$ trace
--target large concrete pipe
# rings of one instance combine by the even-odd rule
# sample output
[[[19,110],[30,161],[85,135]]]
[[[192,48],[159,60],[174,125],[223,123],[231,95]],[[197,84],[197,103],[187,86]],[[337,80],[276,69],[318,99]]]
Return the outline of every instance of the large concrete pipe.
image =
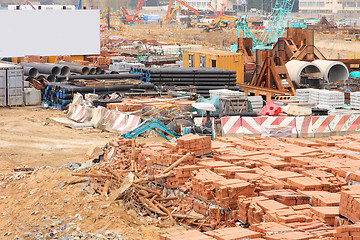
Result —
[[[319,67],[314,64],[308,62],[296,60],[288,61],[285,65],[289,74],[291,80],[299,84],[301,79],[301,75],[309,75],[318,77],[323,78],[323,76]]]
[[[38,76],[39,72],[36,68],[27,66],[23,66],[24,70],[24,75],[27,76],[34,78],[36,78]]]
[[[59,61],[58,64],[63,65],[69,67],[71,72],[74,72],[79,73],[83,75],[88,75],[90,71],[89,67],[81,65],[76,64],[63,61]]]
[[[313,63],[318,66],[321,71],[323,75],[324,80],[330,83],[335,83],[335,82],[347,80],[349,76],[349,72],[345,64],[341,62],[337,61],[320,60],[316,60],[311,63]]]
[[[59,66],[61,70],[60,75],[64,76],[68,76],[70,73],[70,68],[68,66],[62,65],[57,65]]]
[[[22,62],[21,61],[20,65],[25,66],[31,67],[35,68],[41,73],[49,74],[57,76],[61,74],[60,73],[61,71],[59,67],[53,64],[42,63],[30,62],[32,63]]]
[[[40,80],[44,80],[44,79],[48,81],[49,82],[54,82],[56,81],[56,77],[55,75],[47,74],[42,74],[38,76],[37,79]]]

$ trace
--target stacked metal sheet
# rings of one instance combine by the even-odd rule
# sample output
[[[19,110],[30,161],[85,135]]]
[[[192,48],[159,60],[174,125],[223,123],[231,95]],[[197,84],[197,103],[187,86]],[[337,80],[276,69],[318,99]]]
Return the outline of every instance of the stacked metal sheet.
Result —
[[[109,69],[110,71],[121,72],[128,72],[130,71],[132,67],[137,68],[144,68],[145,66],[144,64],[138,63],[119,62],[118,62],[112,62],[114,63],[110,64]]]
[[[335,108],[343,108],[344,106],[345,101],[345,97],[343,92],[335,91],[323,90],[319,90],[319,105],[324,105],[331,106]]]
[[[351,92],[350,97],[350,104],[351,108],[356,109],[360,109],[360,92]]]
[[[241,99],[245,99],[246,97],[245,93],[243,92],[238,91],[234,91],[227,89],[220,89],[218,90],[209,90],[210,97],[219,97],[217,98],[224,97],[236,97]]]
[[[319,104],[319,90],[317,89],[309,89],[309,97],[308,102],[311,103],[315,104]]]
[[[197,93],[205,97],[209,97],[209,90],[218,89],[224,89],[237,90],[236,83],[236,71],[219,69],[220,68],[132,68],[130,73],[142,75],[142,80],[148,82],[154,83],[155,85],[162,86],[180,86],[184,87],[189,86],[194,86]]]
[[[310,89],[309,88],[306,88],[302,89],[297,89],[296,92],[296,98],[300,103],[307,102],[305,103],[309,102]]]
[[[253,109],[261,109],[263,106],[263,100],[262,96],[248,96],[248,102],[249,100]]]

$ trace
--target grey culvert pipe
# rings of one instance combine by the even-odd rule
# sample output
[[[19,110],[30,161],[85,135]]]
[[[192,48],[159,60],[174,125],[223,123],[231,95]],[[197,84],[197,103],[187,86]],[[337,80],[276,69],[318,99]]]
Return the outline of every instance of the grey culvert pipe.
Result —
[[[312,62],[312,63],[316,64],[319,68],[323,74],[324,80],[330,83],[335,83],[335,82],[347,80],[349,76],[349,72],[345,64],[341,62],[337,61],[320,60],[316,60]]]
[[[58,63],[59,65],[63,65],[69,67],[71,72],[79,73],[83,75],[88,75],[90,71],[89,67],[81,65],[76,64],[63,61],[59,61]]]
[[[36,68],[33,67],[23,66],[24,70],[24,75],[27,76],[34,78],[36,78],[38,76],[39,72]]]
[[[59,66],[61,70],[60,75],[64,76],[68,76],[70,73],[70,68],[67,66],[61,65],[57,65]]]
[[[57,76],[61,74],[60,73],[61,71],[59,67],[53,64],[39,63],[33,62],[29,63],[25,62],[21,62],[20,65],[30,67],[35,68],[41,73],[49,74]]]
[[[323,78],[323,74],[320,69],[316,64],[308,62],[296,60],[291,60],[285,64],[287,70],[291,80],[299,84],[300,84],[301,75],[304,74],[314,75],[315,74],[319,75],[319,77]]]
[[[45,79],[50,82],[55,82],[56,80],[56,76],[49,74],[51,75],[47,74],[42,74],[38,76],[37,79]]]

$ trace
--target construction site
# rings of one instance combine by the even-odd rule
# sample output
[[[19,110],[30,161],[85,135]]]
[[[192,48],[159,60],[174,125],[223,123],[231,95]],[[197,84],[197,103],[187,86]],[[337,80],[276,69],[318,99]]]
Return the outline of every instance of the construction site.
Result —
[[[360,3],[356,0],[322,0],[310,2],[305,0],[239,1],[228,0],[194,1],[173,0],[160,2],[151,0],[123,1],[68,1],[18,2],[2,0],[0,4],[0,25],[5,37],[0,38],[0,223],[0,239],[71,239],[228,240],[254,239],[279,240],[360,240]]]

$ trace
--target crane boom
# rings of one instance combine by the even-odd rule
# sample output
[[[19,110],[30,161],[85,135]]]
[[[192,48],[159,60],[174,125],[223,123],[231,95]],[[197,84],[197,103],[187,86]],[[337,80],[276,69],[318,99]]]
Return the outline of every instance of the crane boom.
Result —
[[[266,26],[263,33],[262,33],[258,42],[263,45],[264,45],[277,42],[278,38],[282,36],[284,32],[288,22],[295,0],[277,0],[275,6],[273,7],[272,14],[269,19],[269,21]]]
[[[135,14],[133,15],[138,16],[140,12],[140,11],[142,8],[142,7],[144,4],[146,0],[138,0],[137,5],[135,10]]]
[[[190,6],[184,2],[180,0],[175,0],[176,1],[182,5],[193,11],[198,17],[199,15],[198,11],[194,8]],[[166,18],[168,21],[169,17],[171,8],[173,1],[173,0],[169,0],[169,3],[167,11]]]
[[[229,0],[224,0],[222,4],[221,10],[219,14],[221,16],[222,16],[227,7],[227,6],[229,2]]]
[[[221,16],[220,15],[213,6],[209,3],[207,3],[207,4],[217,17]]]

